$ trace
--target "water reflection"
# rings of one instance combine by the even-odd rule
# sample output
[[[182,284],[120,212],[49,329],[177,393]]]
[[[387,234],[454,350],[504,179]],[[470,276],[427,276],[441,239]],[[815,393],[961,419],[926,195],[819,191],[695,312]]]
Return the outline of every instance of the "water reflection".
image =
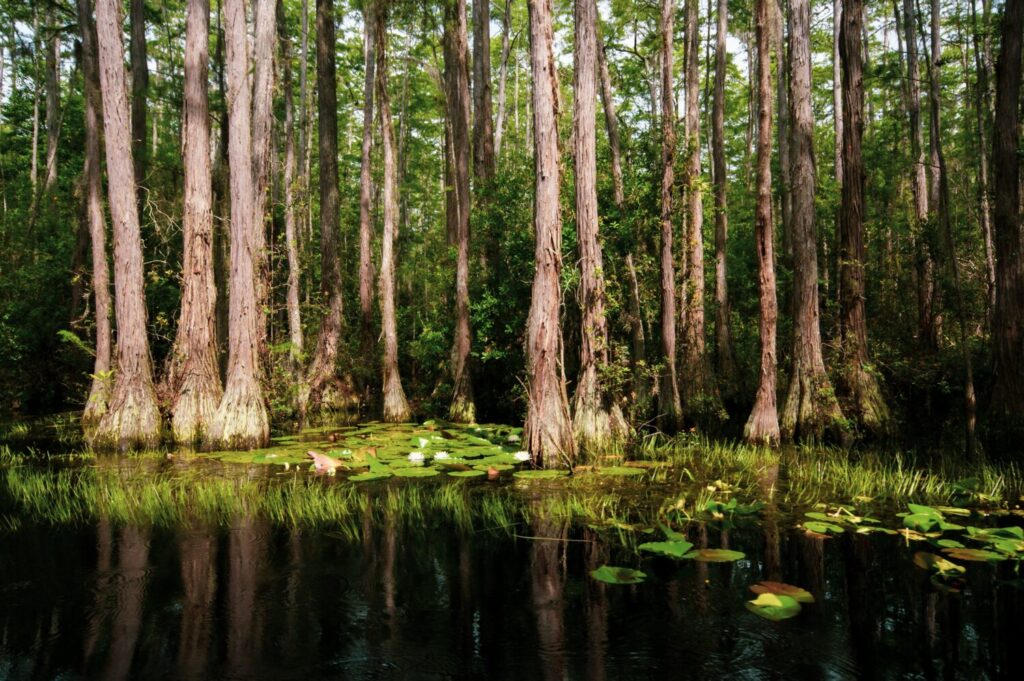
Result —
[[[939,593],[909,560],[912,550],[893,537],[848,535],[826,540],[785,529],[770,507],[759,522],[728,528],[719,523],[693,524],[687,535],[697,545],[746,551],[748,558],[732,565],[643,560],[649,581],[639,586],[615,587],[588,579],[588,572],[603,564],[639,565],[637,556],[597,530],[542,519],[520,529],[521,537],[483,533],[469,534],[439,524],[367,519],[355,540],[321,530],[281,528],[240,516],[227,526],[154,529],[101,522],[87,529],[29,527],[0,536],[0,678],[202,679],[206,678],[497,679],[739,678],[1022,678],[1024,674],[1019,651],[1024,598],[1007,566],[972,565],[962,594]],[[793,620],[771,624],[744,610],[749,585],[763,578],[786,581],[808,588],[818,600]]]

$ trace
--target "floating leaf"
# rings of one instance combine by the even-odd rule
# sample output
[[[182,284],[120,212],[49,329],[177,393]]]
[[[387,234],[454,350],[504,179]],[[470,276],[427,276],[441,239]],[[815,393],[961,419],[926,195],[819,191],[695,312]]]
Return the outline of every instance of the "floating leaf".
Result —
[[[785,595],[801,603],[813,603],[815,600],[812,594],[804,589],[799,587],[780,582],[764,580],[756,584],[750,585],[749,589],[756,594],[768,594]]]
[[[945,548],[965,548],[963,544],[955,540],[951,539],[940,539],[934,542],[938,547]]]
[[[683,559],[693,546],[692,543],[685,541],[663,541],[661,542],[648,542],[638,545],[640,550],[675,559]]]
[[[810,521],[803,522],[803,527],[809,531],[825,535],[832,534],[841,534],[846,530],[841,526],[830,522]]]
[[[359,482],[378,480],[389,478],[393,476],[393,473],[389,472],[377,472],[372,471],[350,476],[348,479],[352,481]]]
[[[471,478],[482,477],[486,475],[486,471],[477,470],[468,470],[450,471],[446,474],[451,477],[464,478]]]
[[[611,466],[613,467],[600,468],[596,470],[597,475],[626,477],[631,476],[638,476],[643,474],[643,469],[623,466]]]
[[[474,465],[473,469],[487,472],[490,467],[500,472],[505,471],[511,470],[515,468],[513,465],[509,464],[497,463],[492,464],[482,464]]]
[[[431,477],[439,475],[439,471],[435,468],[423,467],[406,467],[402,468],[394,468],[393,473],[396,477],[411,478],[418,478]]]
[[[733,562],[744,558],[745,554],[738,551],[723,549],[700,549],[687,554],[682,558],[696,560],[700,562]]]
[[[936,572],[942,575],[958,575],[966,572],[965,568],[949,561],[935,554],[924,552],[915,552],[913,561],[916,566],[926,570]]]
[[[676,531],[659,522],[658,526],[668,540],[673,541],[687,541],[686,536],[682,533]]]
[[[801,605],[795,598],[785,595],[766,592],[760,594],[757,598],[746,603],[747,609],[759,616],[772,621],[781,621],[796,616],[801,610]]]
[[[646,574],[638,570],[628,568],[609,566],[605,565],[591,571],[590,575],[596,580],[611,584],[635,584],[643,582],[646,578]]]
[[[997,562],[1005,559],[1005,555],[982,549],[958,548],[947,548],[942,551],[950,557],[956,559],[975,562]]]
[[[514,474],[515,477],[525,479],[551,479],[566,476],[567,472],[563,470],[553,469],[539,469],[537,470],[528,470],[516,471]]]

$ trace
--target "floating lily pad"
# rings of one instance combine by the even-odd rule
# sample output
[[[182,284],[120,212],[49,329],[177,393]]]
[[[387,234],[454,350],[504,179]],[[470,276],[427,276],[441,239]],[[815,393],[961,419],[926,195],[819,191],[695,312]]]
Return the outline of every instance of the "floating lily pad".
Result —
[[[744,558],[745,554],[741,552],[727,549],[700,549],[687,554],[682,558],[696,560],[700,562],[733,562]]]
[[[439,475],[439,471],[435,468],[423,467],[407,467],[403,468],[394,468],[393,473],[396,477],[411,478],[418,478],[431,477]]]
[[[693,546],[692,543],[685,541],[663,541],[659,542],[648,542],[640,544],[638,548],[640,550],[675,559],[683,559]]]
[[[804,521],[803,526],[806,530],[823,535],[836,534],[841,534],[846,530],[841,526],[830,522],[814,521]]]
[[[773,621],[781,621],[796,616],[801,610],[800,602],[788,595],[764,592],[755,599],[746,603],[747,609],[761,617]]]
[[[605,565],[591,571],[590,575],[596,580],[611,584],[636,584],[644,581],[647,575],[641,571],[629,568],[609,566]]]
[[[359,482],[371,481],[385,479],[392,477],[394,473],[382,471],[371,471],[350,476],[348,479],[352,481]]]
[[[485,472],[492,468],[500,472],[514,469],[515,468],[512,464],[497,463],[493,464],[480,464],[473,466],[474,469]]]
[[[764,580],[756,584],[750,585],[749,589],[756,594],[768,594],[783,595],[791,598],[801,603],[811,603],[815,602],[814,596],[803,588],[780,582]]]
[[[1005,559],[1007,557],[995,552],[982,549],[958,548],[947,548],[942,551],[951,558],[961,560],[976,562],[997,562]]]
[[[486,475],[486,471],[477,470],[468,470],[450,471],[446,474],[451,477],[464,478],[471,478],[482,477]]]
[[[516,478],[529,479],[552,479],[566,476],[567,472],[563,470],[551,469],[540,469],[538,470],[527,470],[517,471],[513,474]]]
[[[597,475],[610,476],[618,476],[622,477],[633,476],[638,476],[643,474],[643,469],[623,466],[611,466],[613,467],[600,468],[596,470]]]

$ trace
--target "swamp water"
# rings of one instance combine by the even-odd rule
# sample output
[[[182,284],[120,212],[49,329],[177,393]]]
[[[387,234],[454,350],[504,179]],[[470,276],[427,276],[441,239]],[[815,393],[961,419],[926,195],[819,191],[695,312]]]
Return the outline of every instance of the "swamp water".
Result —
[[[165,454],[123,458],[17,456],[0,460],[0,679],[320,679],[615,679],[1024,678],[1024,591],[1008,551],[1017,550],[1014,515],[984,517],[922,506],[904,519],[879,506],[869,518],[830,506],[801,508],[783,502],[786,470],[769,469],[771,483],[747,486],[661,466],[612,466],[567,478],[531,479],[514,461],[516,431],[362,427],[282,439],[270,450],[195,458]],[[775,622],[750,608],[751,586],[768,581],[796,585],[800,591],[769,585],[769,591],[800,596],[799,613],[785,600]],[[316,476],[297,463],[308,447],[332,454],[353,470]],[[641,570],[644,578],[637,584],[611,584],[592,578],[604,565]],[[1010,527],[998,535],[966,534],[972,524]],[[477,466],[498,470],[499,478],[457,476]],[[407,459],[411,451],[424,452],[427,465]],[[438,474],[393,475],[404,467]],[[948,555],[961,542],[967,549],[959,560]],[[752,504],[758,486],[767,504]],[[631,576],[612,569],[612,582]]]

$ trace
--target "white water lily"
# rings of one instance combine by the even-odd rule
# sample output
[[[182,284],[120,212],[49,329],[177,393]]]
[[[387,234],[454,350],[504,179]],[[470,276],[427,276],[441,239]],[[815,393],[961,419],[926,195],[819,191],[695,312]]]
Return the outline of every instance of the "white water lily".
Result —
[[[516,460],[522,462],[528,461],[532,458],[529,453],[525,451],[514,452],[513,456]]]
[[[449,453],[445,451],[440,451],[435,453],[433,458],[436,460],[440,460],[449,459],[450,457]]]
[[[424,454],[419,451],[414,451],[408,454],[408,459],[411,461],[424,461]]]

